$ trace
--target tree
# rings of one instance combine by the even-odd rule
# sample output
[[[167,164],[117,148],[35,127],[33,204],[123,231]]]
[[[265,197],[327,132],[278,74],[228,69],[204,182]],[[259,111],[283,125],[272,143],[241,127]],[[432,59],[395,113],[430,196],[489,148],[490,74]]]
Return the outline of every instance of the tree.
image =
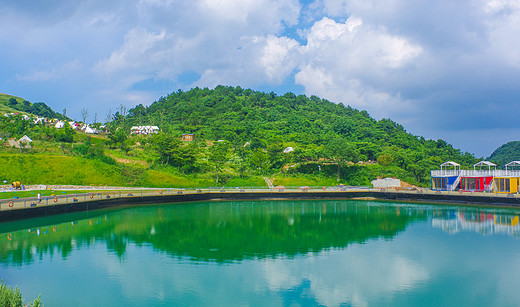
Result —
[[[116,131],[111,130],[108,136],[110,140],[114,143],[114,145],[120,144],[120,149],[123,149],[124,147],[124,143],[128,137],[128,132],[123,129],[122,127],[119,127],[114,130]]]
[[[216,183],[218,186],[219,180],[219,169],[220,171],[222,167],[229,159],[229,147],[227,143],[225,142],[216,142],[216,144],[215,144],[209,148],[210,156],[209,154],[209,159],[214,165],[216,173]]]
[[[31,110],[31,103],[29,101],[25,100],[24,99],[22,103],[23,107],[23,110],[27,112],[30,112]]]
[[[88,109],[84,108],[82,108],[81,112],[82,120],[83,118],[83,123],[86,123],[87,118],[89,114]]]
[[[378,163],[382,168],[382,178],[384,173],[383,172],[384,168],[385,168],[392,164],[394,160],[394,158],[392,155],[388,154],[383,154],[378,157]]]
[[[71,126],[67,123],[66,123],[64,127],[60,129],[56,129],[56,133],[55,137],[56,141],[61,142],[63,142],[72,143],[74,138],[75,132]]]
[[[327,144],[324,149],[324,153],[325,157],[337,164],[337,181],[340,182],[340,169],[346,162],[351,161],[357,160],[358,155],[356,150],[353,144],[347,142],[339,137],[333,137]]]
[[[282,143],[273,143],[268,145],[267,150],[269,161],[270,167],[274,169],[278,169],[282,168],[285,163],[286,154],[283,152],[285,147],[284,147]]]
[[[234,153],[236,154],[234,162],[235,166],[235,168],[238,172],[240,177],[244,177],[244,174],[247,169],[249,165],[247,162],[251,153],[249,146],[244,147],[239,145],[234,148]]]
[[[250,165],[251,164],[256,170],[260,170],[262,174],[269,168],[269,159],[268,155],[263,149],[259,148],[258,148],[254,150],[249,158]]]
[[[168,134],[160,133],[158,134],[154,134],[151,139],[151,143],[152,147],[156,152],[159,156],[161,163],[169,165],[172,156],[177,147],[179,147],[181,142],[176,138]]]
[[[161,163],[177,167],[178,171],[188,169],[193,169],[196,162],[196,145],[192,143],[185,145],[181,142],[179,138],[169,134],[162,133],[152,135],[151,144],[153,149],[159,156]]]

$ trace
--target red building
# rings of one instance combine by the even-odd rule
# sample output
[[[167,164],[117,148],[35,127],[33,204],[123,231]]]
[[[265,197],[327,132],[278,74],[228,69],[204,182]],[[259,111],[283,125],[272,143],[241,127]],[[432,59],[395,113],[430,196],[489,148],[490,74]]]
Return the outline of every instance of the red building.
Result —
[[[486,161],[482,161],[474,165],[474,170],[462,170],[461,172],[460,191],[473,192],[493,191],[493,173],[496,169],[496,164]]]

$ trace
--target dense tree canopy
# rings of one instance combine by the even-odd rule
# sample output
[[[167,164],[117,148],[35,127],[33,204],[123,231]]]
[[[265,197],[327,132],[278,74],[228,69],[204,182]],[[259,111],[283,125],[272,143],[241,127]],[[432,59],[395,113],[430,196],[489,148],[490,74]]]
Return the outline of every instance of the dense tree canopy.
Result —
[[[56,112],[46,104],[43,102],[32,103],[26,100],[12,96],[0,94],[0,104],[3,104],[16,111],[20,111],[48,118],[55,118],[63,120],[71,120],[61,114]]]
[[[215,140],[225,140],[236,148],[249,142],[251,162],[259,168],[265,168],[264,162],[275,168],[280,168],[285,160],[267,161],[276,152],[269,150],[269,146],[277,146],[283,150],[284,146],[294,145],[293,160],[306,161],[318,161],[323,158],[330,159],[336,163],[376,160],[383,154],[386,160],[414,175],[417,181],[424,181],[429,175],[429,170],[448,160],[455,160],[465,166],[470,166],[477,160],[470,153],[464,153],[442,140],[430,140],[407,133],[403,126],[389,119],[375,120],[365,111],[360,111],[343,104],[338,104],[313,96],[295,95],[291,92],[281,96],[271,93],[264,93],[238,87],[217,86],[214,90],[197,88],[184,92],[180,90],[160,99],[147,107],[141,105],[129,110],[126,125],[158,125],[164,132],[175,135],[186,133],[194,133],[198,139]],[[267,158],[262,158],[262,153],[269,153]],[[259,147],[261,152],[255,151]]]
[[[147,107],[140,105],[128,110],[123,104],[116,113],[107,116],[109,135],[94,139],[97,144],[73,144],[81,139],[68,125],[63,129],[56,129],[51,125],[36,125],[31,121],[24,121],[21,116],[0,117],[0,138],[19,138],[25,134],[38,141],[73,143],[72,146],[60,145],[64,154],[70,152],[69,148],[73,148],[72,153],[112,164],[117,162],[103,153],[103,148],[119,146],[121,154],[111,153],[121,161],[130,161],[125,157],[140,157],[140,165],[148,169],[198,176],[213,176],[218,185],[233,181],[242,183],[253,178],[273,177],[279,175],[325,178],[331,183],[339,182],[354,185],[367,185],[378,176],[394,176],[414,184],[429,185],[431,169],[436,169],[445,161],[453,160],[468,168],[478,161],[472,154],[464,153],[442,140],[430,140],[407,133],[403,126],[389,119],[376,120],[367,113],[342,104],[338,104],[313,96],[296,95],[291,93],[279,96],[274,93],[264,93],[238,87],[217,86],[214,90],[197,88],[184,92],[180,90],[158,100]],[[7,99],[0,102],[11,107],[30,110],[52,118],[56,113],[43,103],[27,104],[20,98]],[[129,136],[130,126],[159,125],[161,133],[151,136]],[[196,136],[193,142],[181,142],[181,134],[192,133]],[[135,174],[130,172],[129,177],[137,177],[144,169],[135,168]]]
[[[520,161],[520,141],[511,141],[501,146],[494,151],[488,159],[489,160],[495,162],[498,166],[503,166],[508,163],[514,161]]]

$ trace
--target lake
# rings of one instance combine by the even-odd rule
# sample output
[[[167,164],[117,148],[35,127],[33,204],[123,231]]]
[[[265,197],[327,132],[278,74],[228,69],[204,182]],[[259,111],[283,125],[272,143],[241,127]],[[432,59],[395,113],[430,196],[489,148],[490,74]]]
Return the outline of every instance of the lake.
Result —
[[[0,277],[9,286],[18,286],[26,302],[34,299],[41,293],[45,306],[148,306],[178,305],[185,306],[372,306],[382,305],[405,306],[500,306],[520,304],[520,211],[516,210],[364,201],[247,201],[149,205],[136,207],[123,207],[0,223]]]

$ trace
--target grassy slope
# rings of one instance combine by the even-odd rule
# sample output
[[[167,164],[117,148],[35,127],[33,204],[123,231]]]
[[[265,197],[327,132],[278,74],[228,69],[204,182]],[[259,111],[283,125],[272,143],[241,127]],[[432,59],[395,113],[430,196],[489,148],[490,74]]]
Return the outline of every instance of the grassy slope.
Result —
[[[4,94],[0,93],[0,115],[3,115],[3,113],[14,113],[18,112],[19,113],[20,111],[13,109],[7,106],[9,98],[15,98],[18,102],[22,102],[24,100],[21,98]]]
[[[125,166],[115,166],[106,164],[99,161],[72,156],[49,155],[44,153],[38,154],[24,154],[0,153],[0,160],[4,163],[0,163],[0,180],[6,179],[8,182],[19,181],[23,184],[85,185],[130,186],[171,187],[183,187],[187,188],[206,187],[214,185],[212,176],[200,176],[196,177],[176,175],[166,170],[154,170]]]
[[[24,100],[23,98],[18,97],[1,93],[0,94],[0,104],[2,104],[6,105],[11,97],[16,99],[18,103],[22,103]]]
[[[103,185],[118,185],[122,184],[120,175],[116,167],[110,166],[94,160],[90,160],[78,157],[61,156],[41,154],[0,154],[0,159],[4,162],[0,166],[0,175],[10,181],[18,180],[25,184],[65,184],[80,185],[84,184]]]

